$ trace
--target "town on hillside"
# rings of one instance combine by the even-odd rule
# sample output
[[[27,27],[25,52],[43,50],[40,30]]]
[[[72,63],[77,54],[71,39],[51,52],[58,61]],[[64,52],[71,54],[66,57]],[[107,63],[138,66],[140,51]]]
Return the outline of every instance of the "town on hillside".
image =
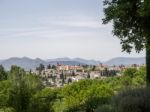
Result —
[[[140,65],[134,64],[126,66],[125,65],[115,66],[109,66],[105,64],[93,65],[65,65],[57,63],[57,65],[49,65],[51,64],[44,66],[46,65],[40,64],[35,70],[31,70],[32,73],[41,77],[45,86],[56,87],[62,87],[67,84],[70,84],[74,82],[78,82],[79,80],[88,79],[103,79],[108,77],[121,76],[121,74],[125,69],[130,68],[137,68],[137,69],[145,65]]]

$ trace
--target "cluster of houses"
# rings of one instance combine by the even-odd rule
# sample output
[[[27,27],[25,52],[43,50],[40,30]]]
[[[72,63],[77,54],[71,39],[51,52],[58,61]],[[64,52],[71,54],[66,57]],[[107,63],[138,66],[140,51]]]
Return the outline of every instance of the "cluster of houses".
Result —
[[[65,65],[57,64],[57,66],[53,67],[47,67],[46,69],[44,66],[42,70],[40,70],[38,69],[32,72],[36,74],[36,75],[40,75],[40,76],[43,80],[44,85],[48,86],[57,87],[61,87],[65,85],[70,83],[80,81],[78,80],[89,79],[95,79],[104,78],[112,76],[119,76],[121,72],[122,71],[127,68],[130,67],[139,67],[138,65],[126,66],[120,65],[122,66],[110,66],[102,64],[95,66],[95,65],[90,66],[88,65],[84,66],[80,65],[76,66],[78,65],[73,66],[69,65]]]

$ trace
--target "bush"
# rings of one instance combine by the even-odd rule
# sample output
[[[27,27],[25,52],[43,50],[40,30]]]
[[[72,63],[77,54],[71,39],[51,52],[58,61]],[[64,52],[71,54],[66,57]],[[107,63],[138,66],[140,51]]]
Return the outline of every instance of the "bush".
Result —
[[[129,68],[125,70],[123,74],[125,75],[123,76],[129,76],[131,78],[135,77],[137,70],[136,68]]]
[[[130,76],[125,76],[123,77],[122,77],[121,81],[123,86],[128,87],[132,86],[132,78],[128,77]]]
[[[70,85],[65,86],[63,89],[64,103],[66,108],[66,112],[80,112],[78,111],[93,112],[97,107],[97,106],[109,103],[111,100],[111,98],[114,94],[114,92],[110,85],[108,84],[103,80],[81,80],[81,81],[74,83]]]
[[[5,108],[0,109],[0,112],[16,112],[13,108],[7,107]]]
[[[43,89],[34,95],[31,100],[28,112],[52,112],[53,110],[52,106],[57,97],[58,90],[56,89],[52,89],[47,87]]]
[[[113,109],[111,105],[101,105],[103,106],[99,106],[95,111],[96,112],[113,112]]]
[[[115,112],[149,112],[150,110],[150,88],[141,88],[137,89],[130,89],[120,93],[116,96],[113,98],[113,102],[112,103],[115,109]]]
[[[124,87],[144,87],[146,84],[146,72],[145,67],[140,67],[139,69],[133,68],[129,68],[124,71],[122,79],[122,85],[124,85]]]

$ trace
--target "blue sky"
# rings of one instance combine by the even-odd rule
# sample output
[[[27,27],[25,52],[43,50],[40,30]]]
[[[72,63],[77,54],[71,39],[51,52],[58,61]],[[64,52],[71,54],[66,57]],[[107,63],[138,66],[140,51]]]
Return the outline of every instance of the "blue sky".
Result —
[[[133,51],[133,53],[129,55],[129,54],[121,52],[121,46],[119,40],[111,34],[112,24],[103,25],[101,20],[104,16],[103,11],[102,0],[0,0],[0,59],[5,59],[11,57],[22,57],[26,56],[32,58],[38,57],[44,59],[54,58],[61,57],[72,57],[70,58],[79,57],[89,59],[106,60],[115,57],[139,57],[144,56],[144,52],[137,54]]]

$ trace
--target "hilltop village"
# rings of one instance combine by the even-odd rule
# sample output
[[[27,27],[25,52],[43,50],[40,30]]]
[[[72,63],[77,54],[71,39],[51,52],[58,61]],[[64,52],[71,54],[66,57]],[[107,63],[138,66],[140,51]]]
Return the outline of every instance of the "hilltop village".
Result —
[[[57,65],[50,65],[45,66],[42,64],[41,64],[34,70],[32,70],[32,74],[33,73],[41,77],[45,86],[56,87],[62,87],[67,84],[69,84],[73,82],[76,82],[80,80],[87,79],[101,79],[114,76],[121,76],[121,74],[125,69],[130,68],[138,68],[142,65],[138,65],[134,64],[129,66],[122,65],[118,66],[109,66],[104,64],[94,65],[73,65],[75,66],[69,65],[65,65],[57,63]]]

